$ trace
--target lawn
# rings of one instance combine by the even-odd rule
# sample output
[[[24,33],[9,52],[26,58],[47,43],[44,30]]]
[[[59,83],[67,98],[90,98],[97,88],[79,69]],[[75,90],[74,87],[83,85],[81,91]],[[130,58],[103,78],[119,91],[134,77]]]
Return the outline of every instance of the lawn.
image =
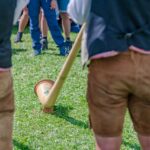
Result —
[[[49,35],[49,50],[46,51],[41,55],[34,57],[31,56],[32,52],[32,45],[30,35],[28,29],[26,29],[23,38],[23,42],[15,45],[13,41],[17,32],[15,27],[12,35],[13,59],[13,72],[15,95],[16,104],[16,108],[14,124],[14,132],[13,136],[14,150],[94,150],[95,148],[93,135],[88,125],[88,112],[86,100],[85,96],[86,94],[87,69],[82,69],[80,58],[80,55],[78,55],[70,71],[66,81],[60,93],[55,105],[54,110],[54,114],[46,114],[41,111],[41,105],[39,102],[37,97],[34,92],[34,86],[39,80],[44,79],[49,79],[56,80],[58,74],[62,66],[65,61],[66,57],[59,56],[59,52],[53,41]],[[131,122],[128,114],[126,115],[125,126],[123,136],[124,136],[121,150],[140,150],[139,144],[137,140],[135,132],[133,131]],[[76,34],[72,32],[71,36],[74,41]]]

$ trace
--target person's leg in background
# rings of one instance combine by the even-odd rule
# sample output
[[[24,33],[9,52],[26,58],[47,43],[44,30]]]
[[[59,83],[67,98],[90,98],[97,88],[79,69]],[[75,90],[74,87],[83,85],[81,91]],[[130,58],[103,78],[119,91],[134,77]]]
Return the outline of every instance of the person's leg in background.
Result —
[[[64,12],[60,12],[60,15],[62,19],[62,26],[65,36],[65,41],[68,46],[69,46],[69,51],[71,49],[72,45],[72,43],[70,39],[70,33],[71,23],[69,18],[68,13]]]
[[[62,19],[62,26],[64,33],[66,42],[68,39],[70,42],[70,20],[68,14],[69,13],[64,12],[60,12],[60,15]]]
[[[14,42],[16,43],[21,42],[22,37],[23,33],[23,32],[25,28],[28,23],[29,18],[28,13],[28,9],[26,6],[23,10],[23,12],[19,20],[19,22],[18,31]]]
[[[62,27],[65,37],[66,44],[70,47],[68,48],[71,49],[72,43],[70,39],[70,34],[71,26],[71,22],[69,16],[67,12],[67,6],[69,2],[69,0],[57,0],[58,8],[62,22]]]
[[[41,33],[42,37],[41,38],[42,50],[48,49],[48,42],[47,38],[48,32],[48,27],[44,14],[43,10],[41,8],[40,15],[40,25]]]
[[[41,31],[40,33],[39,22],[40,4],[40,0],[31,0],[28,5],[28,8],[30,20],[30,30],[32,41],[32,46],[34,50],[34,51],[33,55],[35,56],[41,54],[41,48],[40,37]]]
[[[43,6],[41,6],[44,12],[44,15],[45,17],[50,31],[53,39],[58,47],[59,47],[60,53],[60,55],[65,56],[68,54],[68,48],[65,44],[64,39],[62,35],[61,31],[59,27],[56,14],[56,10],[49,7],[51,7],[50,5],[52,1],[53,0],[41,0],[41,5]]]

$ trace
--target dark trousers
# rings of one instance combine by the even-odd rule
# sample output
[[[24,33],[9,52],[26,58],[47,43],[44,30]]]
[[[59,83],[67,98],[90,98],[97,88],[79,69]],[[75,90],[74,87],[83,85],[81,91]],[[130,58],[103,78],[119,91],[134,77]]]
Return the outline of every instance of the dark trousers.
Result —
[[[11,48],[10,39],[12,27],[14,12],[14,10],[16,6],[16,0],[0,0],[0,67],[7,68],[11,66]]]

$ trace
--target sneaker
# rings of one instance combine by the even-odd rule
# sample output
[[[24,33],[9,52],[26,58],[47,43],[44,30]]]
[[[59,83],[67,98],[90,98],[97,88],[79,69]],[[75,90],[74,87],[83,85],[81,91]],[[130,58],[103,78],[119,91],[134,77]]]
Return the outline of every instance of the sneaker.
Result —
[[[72,41],[68,40],[66,40],[65,45],[67,49],[68,53],[69,53],[72,47]]]
[[[39,50],[34,50],[33,55],[34,56],[40,55],[41,53],[41,51]]]
[[[41,50],[45,50],[48,49],[48,43],[47,39],[43,38],[41,40],[41,46],[42,44]]]
[[[18,32],[14,41],[16,43],[21,42],[23,32],[22,34],[22,32]]]
[[[64,43],[62,46],[59,46],[60,54],[62,56],[66,56],[70,53],[68,53],[68,49]]]

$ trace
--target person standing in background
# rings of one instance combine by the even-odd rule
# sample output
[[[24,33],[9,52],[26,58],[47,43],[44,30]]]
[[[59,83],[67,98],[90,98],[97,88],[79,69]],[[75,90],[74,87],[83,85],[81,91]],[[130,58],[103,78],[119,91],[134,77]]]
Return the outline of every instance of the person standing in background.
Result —
[[[25,7],[22,12],[22,14],[19,20],[18,29],[17,35],[16,36],[14,42],[17,43],[22,41],[22,38],[24,30],[28,23],[29,18],[28,15],[28,9],[29,8]]]
[[[14,105],[14,99],[13,84],[11,71],[12,63],[11,57],[12,55],[10,39],[13,22],[14,13],[16,5],[16,0],[0,0],[0,47],[0,150],[11,150],[13,149],[12,138],[13,125]]]
[[[71,22],[69,16],[67,12],[67,8],[69,1],[70,0],[57,0],[58,9],[61,19],[62,23],[62,27],[65,37],[66,44],[70,47],[71,50],[72,43],[70,39],[70,34],[71,26]]]
[[[43,50],[48,49],[48,39],[47,41],[48,28],[46,20],[44,16],[44,13],[42,9],[40,11],[39,19],[39,23],[41,35],[41,43],[42,47],[41,49]],[[24,32],[26,26],[27,26],[29,19],[28,9],[27,6],[23,9],[22,14],[19,20],[18,31],[14,41],[16,43],[18,43],[22,41],[23,32]]]
[[[56,14],[56,1],[54,0],[31,0],[28,6],[29,13],[30,19],[30,27],[31,35],[33,43],[33,47],[34,51],[33,55],[35,56],[41,54],[41,49],[42,49],[40,41],[40,37],[39,20],[39,16],[40,8],[42,8],[50,31],[53,39],[58,47],[60,52],[61,57],[62,56],[64,56],[68,55],[69,49],[69,48],[66,44],[63,37],[57,21]]]

